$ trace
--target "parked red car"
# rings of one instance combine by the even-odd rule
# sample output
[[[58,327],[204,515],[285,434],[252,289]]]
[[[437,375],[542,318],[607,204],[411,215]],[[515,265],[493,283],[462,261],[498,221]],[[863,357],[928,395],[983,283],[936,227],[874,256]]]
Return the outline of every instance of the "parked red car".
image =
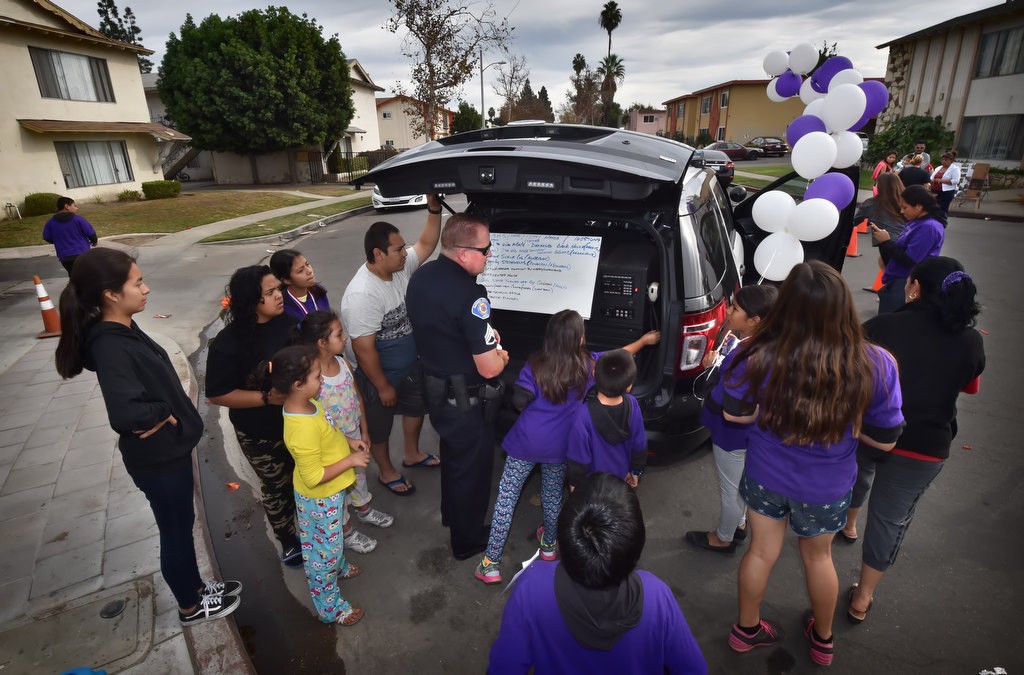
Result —
[[[751,147],[747,147],[731,141],[719,141],[706,146],[706,150],[714,150],[723,152],[733,160],[755,160],[764,154],[759,148]]]
[[[781,139],[774,137],[756,137],[749,142],[748,146],[760,149],[763,155],[768,156],[776,155],[783,156],[788,153],[790,149],[787,143]]]

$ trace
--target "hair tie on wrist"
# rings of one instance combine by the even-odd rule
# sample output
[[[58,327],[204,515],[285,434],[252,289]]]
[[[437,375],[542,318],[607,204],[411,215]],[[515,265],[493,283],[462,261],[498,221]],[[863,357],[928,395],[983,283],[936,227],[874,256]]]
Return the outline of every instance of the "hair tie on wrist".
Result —
[[[441,209],[435,210],[437,211],[430,209],[428,206],[428,213],[432,215],[439,215],[443,212],[442,211]]]
[[[966,272],[960,271],[955,271],[945,277],[941,284],[941,292],[945,293],[951,285],[965,281],[972,281],[972,279]]]

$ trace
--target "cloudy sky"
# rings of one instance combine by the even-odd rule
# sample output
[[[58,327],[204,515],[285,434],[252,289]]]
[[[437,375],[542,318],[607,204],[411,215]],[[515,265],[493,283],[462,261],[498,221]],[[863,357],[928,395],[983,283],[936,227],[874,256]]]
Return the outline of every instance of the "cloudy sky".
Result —
[[[821,0],[751,0],[741,3],[683,0],[618,0],[624,19],[612,37],[612,50],[624,60],[627,75],[615,99],[625,107],[634,101],[659,106],[665,100],[728,80],[765,78],[761,65],[764,55],[771,50],[788,50],[803,40],[819,47],[825,41],[838,43],[839,53],[849,57],[864,76],[883,76],[888,52],[875,46],[957,16],[1001,3],[997,0],[931,0],[926,3],[895,3],[890,0],[825,1]],[[545,85],[556,108],[564,101],[574,54],[582,53],[593,66],[607,53],[607,35],[597,23],[604,0],[492,0],[495,10],[515,27],[511,52],[526,56],[535,92]],[[401,54],[402,38],[382,28],[393,7],[388,1],[278,0],[296,14],[305,13],[323,25],[326,35],[337,34],[347,57],[358,59],[376,82],[390,91],[396,82],[408,79],[409,63]],[[210,13],[210,0],[118,0],[119,8],[133,7],[145,46],[156,51],[154,62],[160,63],[167,35],[178,30],[188,12],[198,23]],[[94,27],[99,23],[95,0],[56,0],[57,4]],[[219,0],[216,13],[226,17],[264,4],[234,0]],[[480,82],[476,77],[466,85],[463,99],[480,108]],[[499,107],[492,85],[494,67],[485,73],[486,107]],[[501,53],[485,54],[485,63],[502,60]],[[481,8],[486,0],[468,0],[474,7]]]

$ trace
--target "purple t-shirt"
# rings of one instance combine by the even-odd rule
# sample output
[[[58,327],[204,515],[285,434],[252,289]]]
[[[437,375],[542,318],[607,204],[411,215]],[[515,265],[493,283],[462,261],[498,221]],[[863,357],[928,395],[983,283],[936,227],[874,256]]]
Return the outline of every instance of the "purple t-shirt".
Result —
[[[524,461],[536,463],[560,464],[565,462],[568,436],[576,409],[580,407],[582,398],[595,382],[591,373],[583,392],[569,390],[565,404],[555,404],[543,395],[530,365],[528,362],[521,370],[515,385],[529,392],[535,397],[524,409],[502,443],[502,447],[509,455]],[[602,352],[590,352],[595,364]]]
[[[538,675],[577,673],[667,673],[700,675],[708,673],[706,662],[671,590],[650,572],[637,571],[643,587],[643,611],[639,624],[625,632],[615,645],[607,651],[583,647],[574,637],[563,618],[555,596],[554,577],[558,563],[535,561],[522,573],[512,590],[504,611],[498,636],[491,649],[488,671],[491,675],[524,674],[532,669]]]
[[[825,504],[835,502],[849,492],[855,481],[857,473],[856,452],[860,440],[852,436],[852,426],[841,441],[831,446],[817,443],[806,446],[784,443],[777,435],[754,422],[749,428],[745,473],[756,483],[790,498],[813,504]],[[872,398],[862,420],[862,430],[869,436],[879,441],[896,440],[903,425],[902,399],[897,366],[893,357],[879,347],[867,345],[874,370]],[[742,359],[723,374],[724,410],[737,416],[743,413],[739,405],[747,394],[748,384],[739,382],[745,374],[747,361]],[[760,396],[752,396],[752,402],[757,403]]]
[[[724,398],[724,391],[723,378],[719,376],[719,380],[708,395],[700,416],[701,423],[709,430],[712,442],[715,446],[727,451],[741,450],[746,448],[749,426],[726,421],[722,414],[722,402]],[[719,374],[724,373],[735,357],[736,351],[730,351],[720,365]]]
[[[906,255],[917,263],[928,257],[939,255],[944,241],[945,229],[940,222],[932,218],[915,219],[908,223],[895,241],[896,245],[904,251]],[[907,266],[895,260],[890,260],[887,264],[883,273],[883,283],[887,284],[896,279],[908,279],[912,266]]]
[[[630,472],[632,454],[647,449],[647,442],[642,413],[636,398],[629,394],[623,394],[624,404],[630,406],[630,437],[621,443],[609,443],[595,427],[587,405],[580,405],[575,407],[575,416],[568,438],[567,458],[588,467],[588,474],[603,472],[622,478]]]
[[[298,297],[294,295],[292,291],[286,287],[283,287],[285,310],[288,314],[296,317],[301,321],[310,313],[316,311],[331,311],[327,294],[319,291],[308,290],[304,302],[300,301]]]

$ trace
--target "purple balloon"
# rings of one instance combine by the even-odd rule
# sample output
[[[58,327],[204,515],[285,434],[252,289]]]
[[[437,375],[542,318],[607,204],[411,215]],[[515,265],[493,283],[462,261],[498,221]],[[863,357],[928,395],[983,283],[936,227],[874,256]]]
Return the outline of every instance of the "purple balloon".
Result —
[[[801,115],[792,121],[788,126],[786,132],[787,143],[792,147],[804,136],[809,133],[816,131],[827,132],[826,126],[823,120],[816,116],[812,115]]]
[[[849,69],[853,67],[852,61],[844,56],[833,56],[828,59],[818,68],[811,74],[812,84],[812,88],[819,93],[827,93],[829,84],[831,80],[836,74],[842,70]]]
[[[819,198],[827,200],[841,210],[847,206],[854,200],[855,190],[852,180],[843,173],[827,173],[814,180],[805,192],[804,200]]]
[[[800,88],[802,84],[802,77],[787,69],[788,70],[777,78],[776,83],[776,93],[780,96],[786,98],[790,98],[799,94]]]
[[[864,127],[870,119],[876,116],[885,109],[889,98],[887,89],[883,83],[877,81],[869,80],[856,85],[865,93],[866,101],[865,112],[857,122],[848,129],[850,131],[857,131]]]

